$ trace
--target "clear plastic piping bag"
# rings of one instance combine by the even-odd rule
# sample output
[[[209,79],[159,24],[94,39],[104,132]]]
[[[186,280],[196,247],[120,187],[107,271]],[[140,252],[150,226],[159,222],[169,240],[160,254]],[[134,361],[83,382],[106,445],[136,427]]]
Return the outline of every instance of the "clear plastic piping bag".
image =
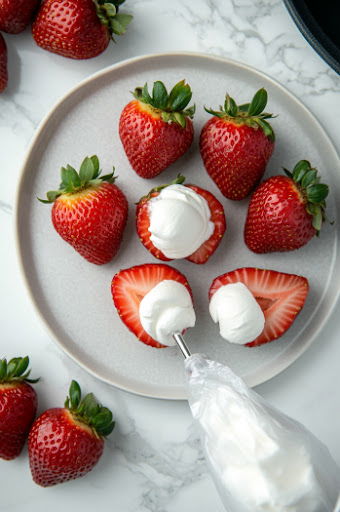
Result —
[[[263,398],[250,388],[227,367],[217,362],[209,360],[196,353],[185,360],[186,377],[190,407],[194,418],[199,424],[203,446],[212,475],[227,512],[333,512],[340,489],[340,471],[326,447],[300,423],[292,419],[267,403]]]

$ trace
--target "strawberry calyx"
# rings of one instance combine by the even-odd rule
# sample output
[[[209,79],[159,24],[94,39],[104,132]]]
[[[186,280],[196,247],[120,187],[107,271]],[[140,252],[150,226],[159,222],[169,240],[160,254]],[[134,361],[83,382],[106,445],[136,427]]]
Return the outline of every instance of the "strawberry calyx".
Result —
[[[309,161],[305,160],[300,160],[295,166],[292,172],[284,168],[286,175],[294,181],[306,202],[306,211],[313,217],[312,224],[318,235],[323,223],[326,219],[326,198],[329,192],[329,186],[320,182],[317,169],[312,167]]]
[[[260,88],[255,94],[251,102],[239,105],[237,105],[234,99],[227,94],[226,95],[224,106],[221,106],[219,111],[204,107],[206,112],[223,119],[229,120],[237,124],[245,124],[256,129],[261,128],[266,136],[273,142],[275,139],[275,135],[271,126],[267,120],[276,117],[272,114],[264,111],[267,104],[268,98],[267,92],[264,88]]]
[[[104,407],[97,402],[92,392],[82,398],[81,393],[81,389],[79,385],[76,381],[72,380],[69,390],[69,394],[65,401],[65,407],[76,420],[89,426],[98,437],[107,437],[114,430],[115,423],[112,419],[112,413],[108,408]]]
[[[28,370],[29,362],[29,356],[23,357],[18,357],[10,359],[8,363],[6,358],[0,359],[0,384],[10,383],[15,382],[22,382],[35,383],[39,381],[39,378],[35,379],[30,379],[29,377],[31,370]]]
[[[141,197],[138,203],[135,204],[139,204],[142,201],[146,201],[150,199],[154,193],[158,193],[165,188],[171,185],[179,184],[183,184],[186,178],[183,175],[179,174],[177,176],[171,183],[165,184],[152,188],[147,195]]]
[[[120,35],[124,34],[128,25],[131,21],[133,17],[132,15],[123,13],[119,13],[119,6],[124,3],[125,0],[93,0],[96,10],[97,15],[101,23],[108,28],[112,40],[114,41],[113,34]]]
[[[188,117],[192,119],[195,112],[195,105],[186,108],[192,97],[192,92],[189,84],[185,84],[185,80],[180,80],[171,90],[169,94],[163,82],[159,81],[154,82],[151,96],[149,92],[147,83],[142,87],[137,87],[132,94],[138,100],[148,105],[161,115],[162,120],[167,123],[176,123],[185,129],[186,124],[186,118]]]
[[[103,182],[114,183],[115,179],[114,172],[115,168],[113,166],[113,172],[104,176],[100,176],[101,171],[99,164],[98,156],[94,155],[90,157],[86,157],[81,164],[79,173],[71,166],[69,164],[65,167],[61,167],[61,183],[59,189],[47,192],[47,199],[42,199],[38,198],[39,201],[43,203],[52,203],[60,196],[64,194],[72,195],[81,191],[89,187],[99,185]]]

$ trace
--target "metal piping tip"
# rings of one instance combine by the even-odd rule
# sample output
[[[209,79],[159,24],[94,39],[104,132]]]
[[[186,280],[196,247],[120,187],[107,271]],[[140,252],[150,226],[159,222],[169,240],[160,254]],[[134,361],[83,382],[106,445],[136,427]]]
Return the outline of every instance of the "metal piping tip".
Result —
[[[176,332],[172,335],[177,344],[181,351],[185,359],[189,358],[191,355],[191,354],[181,333],[180,332]]]

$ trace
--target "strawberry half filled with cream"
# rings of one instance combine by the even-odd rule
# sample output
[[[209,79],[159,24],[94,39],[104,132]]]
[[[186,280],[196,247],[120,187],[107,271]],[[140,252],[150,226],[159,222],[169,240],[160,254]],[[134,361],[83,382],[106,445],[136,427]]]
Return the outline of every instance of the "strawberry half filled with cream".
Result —
[[[209,308],[210,314],[214,322],[219,324],[221,336],[232,343],[241,344],[252,347],[267,343],[276,339],[283,335],[292,324],[304,305],[309,289],[308,280],[304,277],[292,274],[288,274],[272,270],[253,268],[241,268],[221,275],[214,279],[209,291],[210,304]]]
[[[173,332],[183,332],[189,327],[194,327],[196,319],[192,301],[192,292],[185,276],[177,270],[165,264],[144,264],[122,270],[113,277],[111,289],[114,303],[121,319],[125,324],[136,336],[139,340],[148,345],[159,348],[176,344],[172,337]]]
[[[142,243],[155,257],[164,261],[184,258],[194,263],[201,264],[206,262],[217,248],[226,229],[226,224],[223,206],[210,192],[194,185],[183,185],[185,178],[180,175],[171,184],[158,187],[151,190],[147,196],[141,198],[137,206],[137,232]]]

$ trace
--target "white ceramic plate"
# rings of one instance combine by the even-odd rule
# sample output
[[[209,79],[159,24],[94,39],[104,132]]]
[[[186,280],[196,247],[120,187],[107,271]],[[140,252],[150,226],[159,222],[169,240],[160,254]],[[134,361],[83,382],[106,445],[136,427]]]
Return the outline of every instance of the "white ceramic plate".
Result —
[[[274,80],[243,64],[207,55],[188,53],[177,53],[145,56],[122,62],[104,70],[79,84],[58,103],[41,124],[27,154],[18,191],[16,220],[19,254],[25,279],[35,306],[53,338],[66,353],[98,378],[126,390],[146,396],[171,399],[185,399],[182,357],[176,347],[159,350],[148,347],[136,340],[119,319],[112,302],[110,290],[111,279],[119,269],[146,262],[158,262],[142,246],[135,232],[134,203],[155,185],[168,182],[180,172],[187,176],[187,180],[213,192],[224,205],[228,227],[219,249],[207,264],[198,266],[187,261],[170,262],[188,277],[193,290],[198,320],[196,327],[187,333],[186,339],[192,351],[199,351],[228,364],[252,386],[266,381],[286,368],[305,351],[327,320],[337,298],[339,286],[339,259],[337,226],[326,225],[319,239],[315,238],[305,247],[296,252],[255,255],[248,250],[243,241],[243,228],[248,201],[233,202],[223,198],[204,170],[198,149],[198,135],[209,115],[204,112],[203,105],[215,107],[222,103],[227,90],[240,102],[248,101],[257,89],[264,86],[270,98],[267,110],[280,115],[272,121],[277,137],[276,148],[265,175],[281,172],[281,166],[291,168],[300,158],[306,158],[319,168],[325,181],[331,186],[328,214],[331,219],[336,219],[335,197],[340,197],[340,174],[339,161],[333,146],[325,132],[313,115],[291,94]],[[78,168],[83,156],[98,154],[104,171],[109,171],[114,163],[119,176],[118,184],[127,195],[130,207],[128,224],[120,253],[110,264],[98,267],[85,261],[55,233],[51,223],[50,206],[39,203],[35,198],[58,186],[60,166],[69,163]],[[207,292],[213,277],[241,266],[255,266],[305,275],[310,281],[311,289],[305,306],[292,327],[281,339],[258,348],[232,346],[219,337],[217,326],[213,324],[208,314]],[[192,87],[197,110],[194,122],[196,136],[191,151],[154,180],[142,180],[130,167],[118,137],[118,118],[123,107],[131,98],[130,91],[137,86],[160,79],[170,86],[185,77]]]

